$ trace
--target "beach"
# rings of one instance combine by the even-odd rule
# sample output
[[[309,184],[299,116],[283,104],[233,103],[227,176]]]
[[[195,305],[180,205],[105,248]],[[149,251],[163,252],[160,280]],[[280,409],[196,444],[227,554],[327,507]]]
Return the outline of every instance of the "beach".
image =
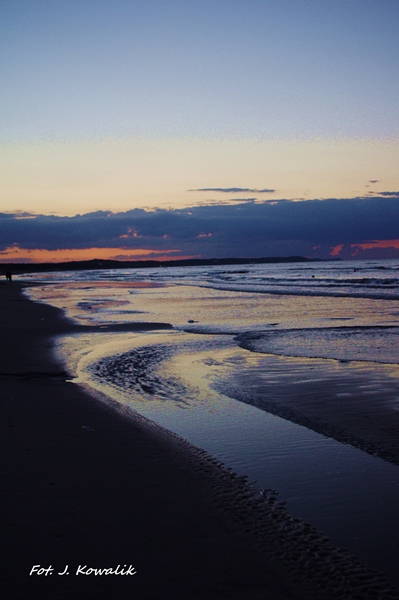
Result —
[[[2,398],[2,438],[3,472],[2,491],[3,545],[2,582],[3,598],[137,598],[141,600],[203,598],[260,599],[399,598],[398,592],[383,577],[334,545],[310,526],[290,516],[271,493],[254,488],[207,453],[122,406],[117,406],[89,388],[72,383],[64,365],[56,360],[53,350],[57,337],[85,330],[85,326],[68,320],[61,310],[43,303],[31,302],[21,293],[24,283],[3,284],[0,289],[2,362],[1,374]],[[142,323],[129,323],[129,331],[168,330],[168,323]],[[97,331],[90,324],[86,330]]]
[[[232,534],[216,515],[215,510],[206,499],[200,480],[180,461],[176,452],[158,437],[69,383],[64,372],[51,356],[52,336],[68,331],[72,327],[57,309],[29,301],[21,295],[20,285],[1,285],[2,370],[1,377],[2,398],[1,407],[3,472],[2,485],[2,598],[138,598],[142,599],[191,598],[262,598],[279,599],[305,597],[293,591],[275,567],[247,541]],[[135,568],[135,575],[75,575],[79,567],[116,569],[119,565]],[[33,566],[51,567],[55,570],[47,574],[30,574]],[[69,575],[60,575],[68,566]]]

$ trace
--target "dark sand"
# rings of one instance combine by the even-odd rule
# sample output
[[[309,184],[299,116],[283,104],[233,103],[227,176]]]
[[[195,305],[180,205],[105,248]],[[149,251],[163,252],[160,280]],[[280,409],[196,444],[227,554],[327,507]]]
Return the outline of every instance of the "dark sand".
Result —
[[[274,498],[260,495],[208,457],[141,419],[125,415],[71,383],[52,355],[52,337],[76,329],[56,308],[28,301],[21,293],[21,284],[0,284],[1,359],[0,386],[2,471],[1,476],[1,597],[14,600],[75,598],[80,599],[196,600],[221,599],[263,600],[349,598],[399,598],[396,592],[356,561],[331,547],[327,540],[274,505]],[[132,565],[137,572],[133,575],[75,575],[79,566],[101,569]],[[28,575],[34,565],[54,568],[53,575]],[[70,575],[59,575],[67,567]]]

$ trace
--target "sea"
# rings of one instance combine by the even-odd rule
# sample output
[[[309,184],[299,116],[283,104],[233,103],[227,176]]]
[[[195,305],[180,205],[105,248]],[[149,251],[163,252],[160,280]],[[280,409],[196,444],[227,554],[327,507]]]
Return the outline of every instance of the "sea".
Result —
[[[366,261],[332,261],[200,266],[54,272],[19,275],[15,278],[32,285],[25,290],[29,297],[61,308],[80,327],[79,332],[57,339],[56,349],[77,385],[82,383],[202,448],[255,485],[276,492],[289,513],[311,525],[372,568],[384,573],[399,588],[399,454],[389,450],[399,437],[399,259]],[[134,330],[137,324],[152,323],[153,330]],[[379,442],[388,431],[388,446]]]

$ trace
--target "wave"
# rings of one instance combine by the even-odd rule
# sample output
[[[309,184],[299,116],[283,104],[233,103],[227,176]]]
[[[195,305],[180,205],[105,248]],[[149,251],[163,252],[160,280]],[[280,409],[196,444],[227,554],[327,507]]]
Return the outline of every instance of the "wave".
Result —
[[[262,293],[283,295],[322,296],[364,298],[387,300],[399,300],[399,264],[398,260],[381,261],[320,262],[314,263],[249,264],[239,269],[233,266],[221,268],[217,266],[125,269],[107,269],[101,270],[27,274],[19,278],[29,281],[35,280],[47,283],[64,281],[69,282],[88,282],[129,282],[146,281],[176,285],[192,285],[236,292]]]
[[[343,361],[359,361],[395,364],[399,363],[399,358],[397,350],[399,346],[399,327],[383,326],[355,327],[343,326],[339,327],[292,329],[277,329],[260,332],[247,332],[238,334],[235,338],[239,346],[252,352],[296,357],[333,359]]]

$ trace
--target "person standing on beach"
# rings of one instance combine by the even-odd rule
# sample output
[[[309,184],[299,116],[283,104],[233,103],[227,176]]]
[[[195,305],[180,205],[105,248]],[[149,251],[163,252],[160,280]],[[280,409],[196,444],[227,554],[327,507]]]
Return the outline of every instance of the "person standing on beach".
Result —
[[[11,270],[7,270],[5,274],[6,276],[6,280],[10,282],[12,281],[12,274]]]

